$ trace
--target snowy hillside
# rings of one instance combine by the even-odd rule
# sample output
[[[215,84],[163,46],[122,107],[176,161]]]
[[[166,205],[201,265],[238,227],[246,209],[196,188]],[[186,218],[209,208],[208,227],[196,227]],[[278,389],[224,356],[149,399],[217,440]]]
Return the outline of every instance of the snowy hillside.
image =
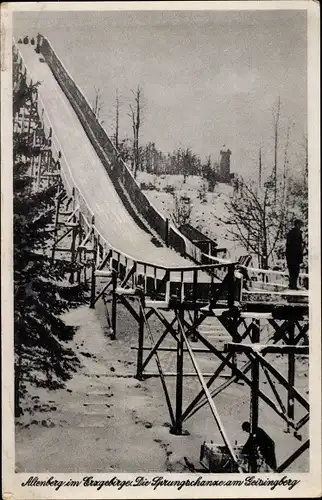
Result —
[[[207,183],[199,176],[188,176],[185,183],[183,175],[166,175],[158,176],[142,172],[138,172],[137,180],[152,203],[167,217],[173,220],[173,215],[175,200],[175,196],[180,197],[190,198],[192,208],[190,224],[211,238],[216,239],[219,247],[226,247],[231,257],[238,257],[246,252],[238,243],[231,241],[226,229],[219,223],[217,216],[222,217],[225,212],[224,202],[228,197],[233,195],[233,188],[227,184],[219,183],[215,186],[213,193],[207,191]]]

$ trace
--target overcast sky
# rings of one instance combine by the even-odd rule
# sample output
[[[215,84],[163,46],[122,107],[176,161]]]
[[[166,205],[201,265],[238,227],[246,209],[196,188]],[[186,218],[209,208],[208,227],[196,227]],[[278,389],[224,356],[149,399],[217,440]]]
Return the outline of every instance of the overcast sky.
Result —
[[[266,169],[271,169],[273,146],[272,110],[280,95],[282,107],[280,159],[282,163],[284,139],[287,123],[292,123],[290,153],[294,167],[298,160],[307,124],[307,99],[306,95],[307,57],[306,11],[287,11],[125,12],[58,12],[16,13],[14,17],[14,31],[16,36],[38,32],[48,36],[65,65],[88,98],[93,100],[94,87],[100,87],[106,105],[104,117],[107,126],[112,123],[115,89],[119,91],[122,103],[120,124],[123,134],[131,135],[131,122],[127,114],[132,91],[139,83],[145,96],[141,142],[154,141],[161,150],[168,152],[180,146],[190,147],[203,158],[210,154],[214,159],[218,159],[220,147],[225,143],[232,151],[232,170],[243,174],[255,172],[259,147],[263,147],[263,158]]]

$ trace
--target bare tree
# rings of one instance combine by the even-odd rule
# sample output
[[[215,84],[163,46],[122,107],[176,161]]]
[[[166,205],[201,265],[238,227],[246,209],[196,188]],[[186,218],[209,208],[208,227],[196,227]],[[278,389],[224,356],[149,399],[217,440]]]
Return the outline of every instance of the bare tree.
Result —
[[[262,185],[262,150],[260,147],[259,152],[259,180],[258,178],[259,189],[261,189]]]
[[[222,217],[215,217],[225,226],[228,233],[233,240],[240,242],[246,251],[257,255],[260,268],[267,269],[271,259],[275,256],[275,251],[280,239],[284,236],[287,211],[282,183],[277,183],[273,176],[266,181],[261,189],[246,183],[242,180],[239,181],[242,185],[239,193],[225,202],[226,215]],[[275,181],[278,195],[275,199]]]
[[[279,96],[276,107],[272,110],[273,117],[274,133],[274,162],[273,171],[274,189],[274,193],[275,199],[276,201],[277,191],[277,170],[278,150],[279,128],[280,115],[281,105],[281,101]]]
[[[94,87],[95,94],[94,103],[92,109],[95,115],[95,116],[102,126],[104,122],[104,120],[100,120],[101,113],[104,108],[105,108],[105,104],[102,99],[102,95],[101,90],[102,89]]]
[[[134,97],[135,104],[134,107],[130,104],[130,111],[129,115],[132,121],[133,139],[133,174],[136,179],[137,172],[139,168],[140,162],[139,137],[140,128],[141,122],[141,110],[142,90],[139,85],[135,91],[132,90]]]
[[[290,225],[295,218],[301,219],[303,223],[302,231],[304,243],[304,257],[303,261],[304,267],[308,267],[308,208],[309,204],[308,195],[308,187],[307,178],[300,175],[288,178],[287,194],[288,198],[287,202],[288,206],[288,224]]]
[[[284,150],[284,156],[283,175],[283,179],[284,189],[286,189],[286,184],[288,172],[288,166],[289,160],[288,155],[289,151],[290,135],[292,127],[292,123],[289,121],[287,126],[285,143]]]

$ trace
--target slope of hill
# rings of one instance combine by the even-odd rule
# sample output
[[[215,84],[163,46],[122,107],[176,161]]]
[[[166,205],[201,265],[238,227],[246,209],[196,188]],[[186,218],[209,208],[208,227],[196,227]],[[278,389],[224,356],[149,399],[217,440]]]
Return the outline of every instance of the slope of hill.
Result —
[[[225,207],[224,203],[233,193],[233,188],[227,184],[219,183],[215,186],[213,193],[207,191],[207,184],[200,176],[188,176],[185,183],[183,175],[166,175],[158,176],[144,172],[138,172],[137,179],[145,193],[153,204],[167,217],[173,220],[173,214],[175,206],[175,197],[184,197],[190,200],[192,209],[191,212],[190,223],[209,237],[217,240],[219,247],[225,247],[228,251],[228,255],[232,258],[236,258],[245,253],[245,249],[237,242],[232,240],[226,229],[218,222],[218,217],[223,217],[225,214]]]

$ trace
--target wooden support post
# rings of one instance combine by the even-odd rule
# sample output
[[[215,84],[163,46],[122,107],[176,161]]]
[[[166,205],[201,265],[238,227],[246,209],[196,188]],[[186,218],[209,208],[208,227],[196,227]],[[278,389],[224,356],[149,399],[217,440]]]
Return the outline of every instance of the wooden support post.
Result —
[[[70,252],[71,250],[71,259],[72,267],[73,267],[75,263],[76,253],[76,240],[78,231],[78,227],[76,225],[76,217],[74,214],[72,221],[75,226],[73,226],[72,231],[72,238]],[[69,280],[70,284],[74,284],[74,278],[75,280],[74,274],[74,270],[72,269]]]
[[[145,359],[143,364],[142,367],[143,371],[145,369],[152,358],[157,352],[158,351],[163,349],[159,347],[169,332],[167,328],[155,343],[153,348],[150,351],[148,355]],[[170,325],[171,329],[172,327],[172,326],[176,320],[175,316]],[[176,348],[172,348],[175,350],[176,352]],[[171,331],[170,334],[172,334]]]
[[[227,298],[228,303],[228,307],[231,308],[234,306],[234,270],[235,272],[234,265],[233,267],[232,265],[228,267],[228,286],[227,284],[228,291],[228,300]]]
[[[50,169],[50,149],[47,149],[46,152],[46,172],[48,176],[47,179],[47,187],[51,186],[55,181],[55,178],[50,176],[51,172],[52,173]]]
[[[287,398],[287,414],[290,419],[294,420],[294,394],[292,390],[294,386],[295,382],[295,354],[292,350],[288,355],[288,385],[289,383]],[[294,320],[289,321],[288,336],[288,345],[294,345],[295,333],[295,324]],[[288,424],[287,428],[287,432],[290,432],[290,428]]]
[[[79,248],[78,249],[78,263],[77,278],[78,284],[81,284],[81,276],[82,258],[82,250]],[[81,218],[82,216],[80,212],[79,219],[79,240],[78,238],[79,243],[78,248],[80,245],[81,244],[83,237],[83,229],[81,223]]]
[[[90,308],[94,309],[95,307],[96,283],[96,278],[95,274],[96,268],[96,264],[97,244],[97,238],[94,234],[93,236],[93,252],[91,268],[91,291]]]
[[[165,243],[168,248],[169,246],[169,218],[166,218],[165,225]]]
[[[41,150],[38,156],[38,167],[36,183],[36,192],[38,192],[40,188],[40,177],[41,173],[42,157],[42,153]]]
[[[181,327],[179,326],[184,324],[184,311],[185,310],[181,309],[176,312],[178,319],[178,326],[177,335],[178,339],[177,346],[177,362],[176,385],[176,404],[175,419],[175,423],[172,429],[171,428],[171,433],[178,435],[182,434],[183,394],[183,352],[184,340]]]
[[[193,272],[193,301],[195,304],[197,300],[197,296],[198,276],[198,272],[199,271],[195,270]],[[194,325],[197,321],[199,312],[197,308],[195,308],[193,316],[193,323]],[[197,342],[198,340],[194,330],[191,337],[191,341],[193,342]]]
[[[32,100],[31,98],[29,107],[28,124],[28,131],[27,129],[28,138],[29,138],[31,127],[32,114],[32,110],[33,106]],[[32,81],[31,84],[32,86]]]
[[[25,109],[23,106],[22,110],[21,114],[22,112],[21,127],[21,132],[24,133],[24,129],[25,113]]]
[[[76,199],[75,197],[76,191],[74,186],[72,189],[72,196],[70,202],[71,200],[72,206],[72,213],[75,209],[76,205]],[[61,157],[61,153],[59,150],[58,157],[58,162]]]
[[[254,356],[251,362],[251,381],[252,379],[251,393],[250,423],[251,426],[250,433],[253,443],[257,442],[256,441],[256,437],[258,425],[258,416],[259,394],[259,363],[258,358]],[[254,320],[252,330],[252,343],[259,343],[260,337],[260,324],[259,320]],[[254,453],[252,453],[250,461],[250,472],[257,473],[257,454],[254,445]]]
[[[60,192],[57,196],[55,211],[54,224],[54,239],[52,247],[51,257],[51,261],[53,262],[55,257],[55,252],[57,236],[58,228],[58,223],[59,213],[61,202]]]
[[[232,314],[226,321],[225,324],[229,323],[231,325],[230,326],[229,330],[228,329],[226,325],[226,330],[229,331],[230,330],[230,335],[231,333],[233,342],[241,342],[243,338],[244,337],[240,335],[238,331],[239,321],[236,315]],[[236,352],[233,352],[231,362],[232,362],[231,375],[232,377],[235,373],[235,370],[238,366],[237,360],[238,356]]]
[[[116,322],[117,302],[117,296],[116,292],[117,284],[117,272],[113,270],[112,273],[112,311],[111,318],[112,332],[111,339],[114,340],[116,339]]]
[[[138,341],[137,364],[137,368],[136,377],[139,381],[143,379],[143,363],[144,341],[144,325],[145,321],[144,312],[144,299],[140,296],[139,303],[139,308],[140,306],[139,315],[139,320]]]
[[[32,185],[31,189],[33,189],[34,181],[35,179],[34,178],[35,162],[35,156],[36,155],[32,154],[30,162],[31,175],[32,179]]]
[[[53,171],[52,166],[52,151],[53,150],[49,149],[47,154],[48,156],[47,155],[48,160],[47,165],[48,172],[52,172]],[[55,173],[57,173],[55,168],[54,174]]]

